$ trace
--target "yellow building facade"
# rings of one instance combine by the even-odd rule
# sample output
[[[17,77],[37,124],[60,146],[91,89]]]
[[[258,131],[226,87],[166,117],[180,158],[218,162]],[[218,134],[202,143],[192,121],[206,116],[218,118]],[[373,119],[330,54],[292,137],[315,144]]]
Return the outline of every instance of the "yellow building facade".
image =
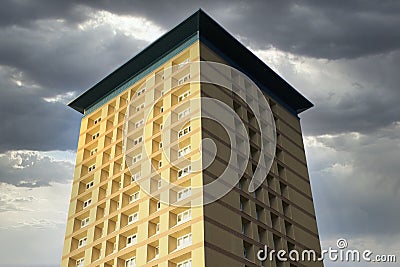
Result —
[[[262,262],[257,257],[257,252],[266,245],[271,249],[296,250],[300,251],[312,249],[319,253],[320,247],[298,113],[313,105],[257,59],[201,10],[190,17],[71,103],[71,107],[84,114],[82,119],[61,266],[65,267],[78,266],[124,267],[143,266],[155,267],[246,266],[322,266],[321,262],[267,260]],[[265,174],[267,179],[254,193],[247,189],[259,157],[260,145],[260,134],[249,105],[227,90],[212,85],[180,82],[190,73],[194,77],[191,62],[214,61],[237,67],[260,85],[271,88],[262,90],[272,109],[277,135],[276,155],[270,172]],[[218,177],[227,164],[227,157],[231,148],[224,130],[213,122],[202,118],[201,96],[218,99],[237,113],[245,125],[250,143],[250,159],[246,161],[245,172],[236,186],[220,199],[201,206],[202,192],[193,192],[190,188],[200,188]],[[204,170],[201,165],[202,160],[201,139],[212,139],[218,150],[214,161]],[[165,150],[174,145],[171,137],[163,138],[160,134],[164,131],[178,135],[177,148]],[[189,113],[198,119],[182,124],[178,121]],[[148,118],[141,109],[152,105]],[[188,166],[183,160],[195,161],[198,166]],[[127,134],[125,127],[129,128],[130,143],[123,139]],[[261,77],[272,75],[266,83]],[[133,122],[130,126],[125,123],[128,119]],[[142,156],[145,150],[147,154],[146,161]],[[253,67],[246,70],[246,63]]]

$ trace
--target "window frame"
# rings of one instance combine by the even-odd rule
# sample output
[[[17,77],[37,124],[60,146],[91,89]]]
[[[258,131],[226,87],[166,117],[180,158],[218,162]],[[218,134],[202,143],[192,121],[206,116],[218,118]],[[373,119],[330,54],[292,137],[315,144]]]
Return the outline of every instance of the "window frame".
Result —
[[[135,202],[140,199],[140,191],[137,191],[135,192],[129,196],[129,203],[131,203]]]
[[[83,207],[84,209],[88,207],[92,204],[92,199],[91,198],[87,199],[85,202],[84,200]]]
[[[191,188],[185,188],[183,189],[178,191],[177,194],[177,201],[180,201],[187,198],[187,197],[191,196]],[[181,197],[178,196],[181,195]]]
[[[128,225],[132,224],[138,221],[139,219],[139,214],[140,213],[136,212],[131,214],[128,216]]]

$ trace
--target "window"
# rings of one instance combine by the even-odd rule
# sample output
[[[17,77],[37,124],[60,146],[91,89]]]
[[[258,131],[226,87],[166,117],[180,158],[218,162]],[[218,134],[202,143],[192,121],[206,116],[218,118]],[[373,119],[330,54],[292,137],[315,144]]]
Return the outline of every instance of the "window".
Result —
[[[192,267],[192,260],[190,259],[185,261],[184,261],[177,264],[177,267]]]
[[[95,164],[92,165],[88,167],[88,172],[90,172],[94,170],[96,168]]]
[[[160,108],[160,113],[164,112],[164,107],[162,105]]]
[[[177,241],[177,248],[180,249],[188,246],[192,244],[192,237],[191,233],[189,234],[188,234],[178,238]]]
[[[161,159],[158,163],[158,168],[160,169],[162,166],[162,161]]]
[[[99,132],[98,132],[93,135],[92,136],[92,140],[94,140],[99,137]]]
[[[142,88],[138,90],[137,95],[138,96],[142,95],[146,90],[146,88],[144,85]]]
[[[155,258],[158,258],[159,256],[159,247],[155,247],[154,252],[155,254]]]
[[[78,259],[76,262],[76,267],[84,267],[84,258],[80,258],[82,259]]]
[[[240,179],[238,183],[237,184],[238,189],[243,189],[244,188],[245,180],[244,179]]]
[[[134,182],[140,179],[141,177],[141,172],[138,172],[134,174],[131,179],[131,182]]]
[[[186,116],[190,114],[190,108],[188,108],[182,111],[183,112],[178,113],[178,120],[179,120]]]
[[[120,206],[120,201],[117,201],[117,209],[120,209],[121,205]]]
[[[159,200],[157,203],[157,211],[161,209],[161,203]]]
[[[179,150],[178,151],[178,158],[180,158],[190,153],[191,151],[191,146],[189,145]]]
[[[134,234],[134,235],[127,237],[127,246],[131,246],[137,243],[137,234]]]
[[[191,130],[191,129],[190,125],[186,127],[178,132],[178,138],[180,138],[188,134]]]
[[[135,139],[134,140],[134,144],[135,146],[139,144],[143,141],[143,136],[141,136]]]
[[[178,85],[181,85],[188,81],[190,78],[190,74],[188,74],[184,76],[178,80]]]
[[[89,200],[84,201],[83,208],[85,208],[91,205],[92,200],[91,199],[87,199]]]
[[[189,165],[178,171],[178,179],[183,177],[187,175],[191,172],[191,165]]]
[[[178,97],[178,102],[180,102],[187,98],[190,94],[190,91],[189,90],[183,93],[183,94]]]
[[[248,205],[249,201],[248,199],[241,196],[240,195],[239,206],[240,211],[244,211],[245,209]]]
[[[161,125],[159,126],[161,131],[163,128],[163,124],[159,124]]]
[[[190,196],[191,194],[191,188],[187,188],[183,189],[179,191],[178,190],[177,196],[177,200],[179,201]]]
[[[98,118],[94,120],[94,124],[96,124],[100,122],[101,121],[101,117]]]
[[[162,179],[158,180],[157,185],[159,190],[162,186],[162,181],[161,180]]]
[[[261,227],[257,227],[258,241],[261,242],[262,242],[264,238],[263,238],[265,235],[265,229],[264,231]],[[288,245],[289,247],[289,243],[288,241]],[[290,252],[290,249],[289,250]]]
[[[132,158],[133,165],[134,164],[138,162],[142,159],[142,155],[140,154],[137,155]]]
[[[162,142],[159,143],[159,148],[161,149],[163,146]]]
[[[95,148],[90,151],[90,156],[92,156],[97,153],[97,148]]]
[[[136,259],[134,256],[133,258],[127,259],[125,262],[125,267],[135,267],[136,265]]]
[[[140,197],[140,191],[135,192],[134,194],[130,195],[130,199],[129,197],[130,203],[137,201]]]
[[[81,228],[82,228],[88,225],[89,223],[90,218],[88,217],[83,219],[82,218],[81,224]]]
[[[85,237],[81,239],[78,241],[78,248],[80,248],[86,245],[87,243],[87,237]]]
[[[86,189],[89,189],[94,186],[94,181],[90,181],[90,182],[86,184]]]
[[[256,219],[259,220],[260,220],[261,216],[262,216],[263,208],[259,206],[256,204]]]
[[[141,120],[135,123],[135,128],[138,128],[144,124],[144,119],[141,119]]]
[[[128,216],[128,225],[133,223],[137,222],[139,218],[138,217],[138,212],[137,212],[135,213],[134,213]]]
[[[186,58],[184,61],[179,64],[178,64],[177,68],[179,69],[183,67],[183,66],[189,62],[189,58]]]
[[[160,231],[160,223],[157,223],[156,226],[156,233],[157,235]]]
[[[178,214],[177,215],[177,224],[181,224],[190,220],[191,220],[191,210],[189,210],[191,209],[187,210]]]
[[[145,105],[143,102],[142,104],[136,107],[136,112],[138,112],[145,107]]]

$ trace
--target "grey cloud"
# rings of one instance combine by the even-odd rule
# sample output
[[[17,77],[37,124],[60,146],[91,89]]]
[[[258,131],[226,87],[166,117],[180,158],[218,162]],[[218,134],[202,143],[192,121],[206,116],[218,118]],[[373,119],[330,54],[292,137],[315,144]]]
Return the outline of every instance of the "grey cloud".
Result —
[[[399,169],[398,162],[400,155],[399,147],[395,144],[400,144],[399,125],[395,124],[390,127],[366,135],[350,134],[344,134],[333,136],[321,136],[308,139],[319,142],[322,146],[309,144],[307,149],[313,186],[313,192],[320,231],[326,238],[355,237],[372,237],[383,242],[387,236],[399,234],[400,215],[397,211],[400,198],[400,182],[398,178]],[[320,159],[314,161],[315,157]]]
[[[338,80],[336,84],[329,84],[321,83],[312,85],[320,88],[319,92],[309,96],[314,99],[315,107],[303,115],[304,129],[306,129],[306,134],[316,134],[349,132],[353,131],[367,133],[392,124],[393,122],[400,121],[400,107],[397,102],[400,98],[400,92],[397,87],[400,82],[400,78],[396,73],[400,64],[400,50],[386,55],[378,56],[373,56],[339,64],[341,68],[337,70],[337,73],[341,73],[345,81]]]
[[[49,186],[51,182],[56,182],[63,183],[71,181],[73,170],[73,163],[65,161],[56,161],[48,156],[44,156],[37,152],[23,151],[14,151],[4,154],[0,154],[0,182],[14,185],[20,187],[29,187],[31,188],[45,186]],[[35,200],[28,197],[24,198],[19,197],[8,203],[11,204],[17,202],[29,202]]]
[[[233,34],[240,37],[247,44],[256,49],[264,49],[273,46],[285,51],[308,56],[331,59],[360,57],[365,55],[385,53],[399,49],[400,44],[400,34],[398,30],[399,21],[400,3],[395,1],[386,1],[383,5],[382,1],[329,1],[254,1],[250,2],[238,1],[205,1],[200,4],[184,1],[137,2],[134,6],[128,1],[117,1],[110,5],[105,1],[83,1],[93,8],[105,9],[118,13],[140,15],[168,28],[175,25],[177,19],[182,19],[201,6]]]
[[[0,26],[7,27],[5,26],[20,25],[29,26],[33,21],[44,19],[53,19],[70,18],[71,21],[82,21],[86,16],[76,4],[72,5],[70,1],[55,1],[49,0],[27,1],[5,0],[1,1],[0,18]]]
[[[399,3],[392,1],[382,8],[381,1],[351,1],[337,1],[333,2],[319,1],[283,1],[279,2],[261,1],[250,6],[242,5],[237,7],[229,28],[238,35],[243,37],[247,44],[257,49],[263,49],[273,46],[281,50],[297,54],[320,58],[336,59],[341,58],[351,58],[374,54],[384,53],[398,49],[400,45],[400,35],[396,29],[400,19],[397,15],[400,9]],[[246,23],[251,16],[251,22]],[[397,14],[393,11],[397,10]]]
[[[332,138],[319,136],[315,139],[325,147],[308,147],[308,157],[321,238],[358,237],[372,236],[375,240],[388,241],[390,236],[398,235],[398,209],[400,184],[398,178],[399,130],[393,122],[399,121],[400,108],[397,103],[400,98],[398,67],[400,63],[400,37],[398,32],[400,3],[396,1],[205,1],[200,4],[186,1],[112,1],[32,1],[4,0],[0,10],[0,115],[2,119],[0,137],[0,182],[27,187],[47,186],[53,182],[67,182],[72,178],[73,164],[52,160],[34,153],[19,152],[13,155],[7,150],[26,149],[33,150],[76,149],[80,115],[59,102],[50,103],[43,100],[73,91],[76,95],[85,90],[130,58],[147,44],[105,26],[83,30],[78,27],[79,23],[86,21],[95,10],[107,10],[113,13],[143,17],[165,29],[169,29],[201,7],[247,45],[256,50],[272,47],[308,57],[331,59],[324,64],[312,63],[319,71],[307,77],[307,72],[300,73],[292,66],[281,66],[281,75],[313,101],[317,106],[301,115],[306,135],[340,134]],[[29,263],[44,267],[60,260],[65,227],[51,221],[39,220],[34,222],[22,223],[24,227],[0,232],[1,240],[11,240],[3,251],[1,265],[26,264],[26,259],[34,259]],[[19,204],[33,200],[25,195],[13,200],[0,198],[0,212],[15,211]],[[51,250],[44,250],[37,246],[37,242],[51,244]],[[358,139],[348,132],[358,132],[364,134]],[[22,251],[24,257],[16,257],[14,251]],[[298,68],[302,68],[301,62],[296,62]],[[27,246],[21,248],[21,240]]]
[[[85,90],[120,65],[143,46],[146,42],[131,39],[119,32],[114,32],[112,28],[105,25],[82,30],[76,25],[72,26],[63,22],[51,21],[45,22],[41,21],[30,28],[16,27],[10,27],[0,30],[0,64],[18,69],[27,77],[54,94],[68,91]]]
[[[400,61],[400,50],[390,53],[354,59],[342,60],[320,60],[290,55],[286,53],[272,52],[272,55],[260,53],[260,57],[298,90],[315,104],[313,108],[301,114],[303,130],[306,135],[334,134],[346,132],[354,132],[369,133],[390,125],[394,122],[400,121],[400,107],[397,102],[400,98],[400,92],[398,88],[400,77],[397,72]]]
[[[43,10],[34,12],[29,16],[21,16],[22,12],[28,13],[30,5],[22,6],[21,2],[7,1],[3,5],[14,5],[16,10],[7,14],[9,23],[0,28],[0,65],[4,66],[0,74],[3,77],[1,83],[0,115],[5,118],[0,135],[0,151],[15,149],[48,150],[55,149],[74,149],[77,138],[79,116],[61,103],[47,103],[42,99],[73,91],[77,95],[87,89],[128,59],[141,48],[145,46],[146,42],[133,39],[105,25],[84,30],[80,29],[76,23],[86,21],[95,10],[107,10],[120,14],[128,14],[143,17],[160,25],[165,29],[173,26],[198,8],[195,3],[185,4],[179,1],[170,3],[139,2],[134,5],[129,1],[115,1],[112,6],[103,1],[95,1],[63,2],[58,11],[53,4],[42,1],[35,2],[35,8],[39,9],[44,5]],[[296,48],[292,50],[293,43],[304,43],[312,51],[319,51],[318,46],[325,47],[316,29],[297,29],[306,23],[316,23],[313,18],[305,15],[306,11],[315,14],[332,11],[348,13],[344,8],[331,4],[326,6],[313,2],[255,2],[251,5],[243,2],[216,2],[206,1],[200,5],[231,31],[253,47],[263,48],[272,45],[284,50],[302,54],[310,54]],[[360,93],[353,88],[349,88],[349,92],[354,92],[350,97],[343,96],[339,103],[333,103],[316,100],[318,106],[305,119],[308,132],[319,133],[321,129],[338,132],[347,130],[352,127],[356,129],[366,129],[373,128],[377,122],[388,124],[400,112],[392,103],[397,96],[396,90],[388,91],[385,97],[376,97],[368,88]],[[397,20],[392,18],[396,5],[387,4],[380,8],[376,8],[371,4],[361,6],[353,2],[348,10],[360,9],[359,13],[369,18],[368,14],[372,13],[383,20],[387,13],[387,19],[381,23],[375,23],[381,27],[390,27]],[[351,44],[344,44],[333,46],[333,51],[341,51],[340,46],[349,47],[365,54],[365,43]],[[329,27],[334,25],[329,16],[320,15],[328,26],[322,33],[330,35]],[[21,78],[23,86],[18,87],[8,78],[13,75]],[[387,30],[361,29],[356,31],[371,33],[377,31],[390,37]],[[364,114],[370,112],[374,104],[381,112],[371,113],[371,120],[366,120]],[[393,44],[385,39],[379,52],[389,51],[384,46]],[[397,61],[389,64],[394,70],[397,65]],[[354,25],[364,25],[356,19]],[[347,33],[339,29],[338,35]],[[343,42],[349,37],[342,35]],[[365,69],[368,76],[372,70]],[[384,80],[383,91],[388,82]],[[307,124],[307,121],[320,122]],[[303,92],[303,87],[297,87]],[[394,71],[387,68],[390,73]],[[343,28],[339,25],[334,27]]]
[[[41,94],[37,88],[20,88],[14,85],[3,85],[1,86],[2,90],[0,101],[0,115],[2,119],[2,123],[0,135],[0,152],[11,150],[27,149],[32,150],[43,150],[68,149],[76,147],[77,135],[79,128],[79,115],[72,110],[68,109],[63,103],[49,103],[43,100]],[[2,72],[0,75],[6,73]]]
[[[20,4],[20,1],[6,1],[5,9],[13,12],[4,11],[0,25],[20,24],[28,22],[32,23],[39,19],[49,19],[61,18],[70,23],[80,22],[86,19],[89,11],[82,9],[84,5],[96,10],[105,10],[118,14],[125,14],[144,17],[156,23],[166,29],[175,26],[178,21],[182,20],[199,8],[202,8],[216,19],[233,34],[240,37],[247,44],[256,49],[263,49],[273,46],[285,51],[308,56],[333,59],[342,58],[351,58],[374,54],[379,54],[397,50],[400,45],[400,34],[396,27],[400,22],[398,14],[400,10],[400,3],[396,1],[344,1],[337,1],[331,2],[310,0],[294,1],[254,1],[250,2],[238,1],[204,1],[200,3],[184,1],[138,1],[134,3],[125,0],[115,1],[110,6],[109,1],[102,0],[96,1],[57,1],[35,1],[35,5],[27,4]]]
[[[56,26],[37,25],[33,28],[29,29],[19,27],[0,29],[0,86],[1,90],[0,107],[0,115],[3,119],[0,135],[0,152],[22,149],[35,150],[60,150],[75,149],[79,130],[80,115],[62,103],[58,102],[52,103],[45,102],[43,98],[50,98],[69,92],[81,93],[121,64],[142,46],[146,42],[130,38],[119,32],[114,32],[109,26],[101,26],[83,31],[79,31],[77,26],[72,26],[59,22],[55,22],[61,28],[59,33]],[[19,87],[17,81],[23,83]]]

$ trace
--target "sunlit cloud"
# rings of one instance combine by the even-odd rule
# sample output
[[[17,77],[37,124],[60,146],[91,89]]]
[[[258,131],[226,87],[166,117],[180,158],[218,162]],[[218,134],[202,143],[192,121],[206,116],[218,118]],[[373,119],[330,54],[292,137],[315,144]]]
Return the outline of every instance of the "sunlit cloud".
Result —
[[[124,15],[118,15],[107,11],[102,10],[100,11],[95,11],[90,14],[90,19],[78,25],[78,28],[83,31],[87,31],[99,27],[110,27],[115,35],[119,32],[127,36],[133,37],[135,39],[151,42],[160,36],[164,31],[163,29],[144,17],[139,17]]]
[[[61,103],[66,104],[71,101],[71,100],[75,98],[76,94],[76,92],[72,91],[74,92],[68,92],[64,94],[59,94],[53,97],[46,97],[42,99],[45,101],[51,103]]]

